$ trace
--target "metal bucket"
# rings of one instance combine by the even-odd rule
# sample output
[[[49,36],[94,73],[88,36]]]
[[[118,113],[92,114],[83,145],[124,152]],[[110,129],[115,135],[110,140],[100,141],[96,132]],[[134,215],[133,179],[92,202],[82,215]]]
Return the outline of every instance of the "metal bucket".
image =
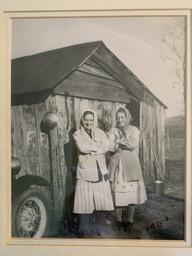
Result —
[[[154,193],[158,195],[163,195],[164,193],[165,187],[164,182],[159,180],[155,180],[154,185]]]

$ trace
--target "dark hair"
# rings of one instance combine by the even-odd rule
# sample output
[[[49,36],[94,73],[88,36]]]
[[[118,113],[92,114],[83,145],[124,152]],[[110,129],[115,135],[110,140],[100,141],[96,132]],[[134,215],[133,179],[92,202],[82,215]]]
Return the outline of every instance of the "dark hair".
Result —
[[[93,115],[94,118],[94,113],[90,111],[85,111],[83,114],[83,118],[84,120],[85,116],[89,114]]]

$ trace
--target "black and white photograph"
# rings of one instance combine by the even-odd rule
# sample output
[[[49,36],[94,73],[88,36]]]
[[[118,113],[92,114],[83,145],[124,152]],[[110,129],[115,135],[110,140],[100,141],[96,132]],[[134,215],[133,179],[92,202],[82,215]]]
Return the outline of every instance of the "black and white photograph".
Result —
[[[186,21],[184,16],[112,16],[108,17],[23,18],[12,19],[11,99],[11,237],[16,238],[103,239],[185,240],[185,192],[186,188],[185,181],[186,94]]]

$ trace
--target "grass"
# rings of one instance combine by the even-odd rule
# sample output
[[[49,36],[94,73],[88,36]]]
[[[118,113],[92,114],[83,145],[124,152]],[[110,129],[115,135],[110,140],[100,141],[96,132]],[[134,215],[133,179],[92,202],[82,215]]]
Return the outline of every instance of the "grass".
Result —
[[[154,239],[163,240],[184,240],[184,217],[183,213],[184,201],[173,198],[170,198],[166,196],[159,196],[155,194],[151,193],[148,196],[148,200],[144,204],[136,206],[135,216],[135,220],[134,225],[132,231],[125,232],[123,228],[119,229],[116,224],[114,218],[114,213],[108,214],[104,212],[100,214],[100,220],[96,223],[93,221],[90,222],[89,227],[90,232],[88,237],[78,233],[77,229],[68,231],[70,230],[64,229],[59,235],[59,237],[69,238],[73,238],[108,239],[133,239],[156,240]]]
[[[183,200],[179,200],[174,198],[170,198],[166,196],[158,196],[154,194],[148,195],[148,199],[144,205],[138,206],[136,214],[136,218],[142,228],[146,230],[152,239],[184,240],[184,219],[183,210],[184,204]]]
[[[170,196],[181,199],[184,199],[184,161],[176,161],[166,160],[166,168],[167,178],[166,185],[166,189],[165,191],[167,196]]]
[[[175,117],[167,118],[165,123],[166,125],[166,130],[168,131],[169,135],[169,143],[166,143],[166,149],[165,153],[166,159],[165,165],[166,171],[166,193],[167,195],[182,199],[184,198],[184,172],[185,168],[184,164],[185,154],[185,120],[184,116],[177,116]]]

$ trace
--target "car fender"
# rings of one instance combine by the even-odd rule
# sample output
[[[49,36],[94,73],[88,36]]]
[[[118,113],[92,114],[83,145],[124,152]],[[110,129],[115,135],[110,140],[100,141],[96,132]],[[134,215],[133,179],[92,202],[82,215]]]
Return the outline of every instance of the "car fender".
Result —
[[[50,187],[50,185],[48,181],[44,178],[36,175],[27,175],[29,174],[22,176],[12,181],[12,198],[16,198],[17,197],[24,191],[28,189],[31,185],[36,185]]]

